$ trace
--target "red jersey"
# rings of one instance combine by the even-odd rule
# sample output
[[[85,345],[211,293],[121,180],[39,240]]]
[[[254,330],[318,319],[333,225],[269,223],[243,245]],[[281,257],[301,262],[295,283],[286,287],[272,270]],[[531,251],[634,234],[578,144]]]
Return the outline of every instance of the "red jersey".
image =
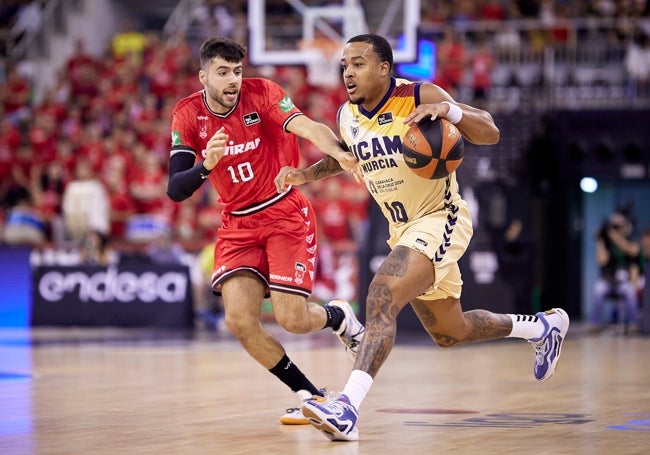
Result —
[[[283,165],[298,167],[300,156],[297,137],[285,130],[286,124],[293,118],[302,113],[278,84],[265,79],[243,78],[239,101],[228,113],[220,114],[209,109],[204,89],[181,100],[172,111],[172,153],[194,153],[198,161],[202,161],[207,142],[222,125],[230,138],[226,152],[209,175],[209,179],[219,195],[219,200],[225,212],[237,212],[244,215],[249,210],[261,208],[281,197],[276,191],[274,179]]]

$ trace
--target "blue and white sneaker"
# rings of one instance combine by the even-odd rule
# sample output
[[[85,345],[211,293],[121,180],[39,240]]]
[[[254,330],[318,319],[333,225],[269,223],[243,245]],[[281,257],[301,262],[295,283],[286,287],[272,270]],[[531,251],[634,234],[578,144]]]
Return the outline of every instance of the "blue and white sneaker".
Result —
[[[329,439],[333,441],[354,441],[358,440],[358,431],[356,427],[356,422],[358,418],[358,411],[350,402],[346,395],[341,394],[337,399],[327,401],[323,403],[312,400],[305,402],[302,407],[302,413],[309,423],[319,430]]]
[[[540,319],[545,327],[544,334],[538,339],[532,339],[528,341],[534,345],[535,353],[534,374],[537,380],[543,381],[552,376],[555,370],[561,354],[561,348],[570,324],[569,318],[566,312],[558,307],[544,312],[540,312],[535,315]]]
[[[347,301],[342,299],[336,299],[328,302],[328,306],[335,306],[342,309],[345,315],[345,317],[338,329],[334,331],[334,332],[346,349],[346,351],[353,362],[355,361],[361,341],[362,341],[365,331],[363,324],[357,319],[353,309]]]

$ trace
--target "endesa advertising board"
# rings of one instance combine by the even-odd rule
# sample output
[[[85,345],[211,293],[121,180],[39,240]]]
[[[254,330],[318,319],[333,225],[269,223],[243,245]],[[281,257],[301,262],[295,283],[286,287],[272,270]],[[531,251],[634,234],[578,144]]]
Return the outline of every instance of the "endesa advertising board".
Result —
[[[144,264],[125,265],[104,267],[98,266],[34,266],[32,273],[33,298],[31,324],[35,326],[53,325],[140,327],[191,327],[193,319],[191,285],[188,267],[182,266]]]

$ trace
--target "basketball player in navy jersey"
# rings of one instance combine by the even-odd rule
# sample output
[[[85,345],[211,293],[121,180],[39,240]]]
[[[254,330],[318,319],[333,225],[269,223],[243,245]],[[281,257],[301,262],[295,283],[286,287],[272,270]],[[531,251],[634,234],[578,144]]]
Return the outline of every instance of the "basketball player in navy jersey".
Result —
[[[393,348],[397,326],[396,319],[402,308],[410,302],[423,327],[439,346],[447,347],[506,337],[522,338],[531,342],[535,351],[534,374],[537,380],[546,380],[554,373],[569,323],[567,313],[558,308],[532,315],[497,314],[484,310],[463,311],[460,301],[462,282],[458,261],[467,248],[473,233],[471,216],[466,203],[461,197],[455,173],[439,180],[426,180],[414,174],[405,164],[401,152],[401,140],[412,123],[443,117],[454,123],[467,141],[483,145],[496,144],[499,139],[499,131],[488,112],[457,102],[444,90],[432,83],[416,83],[392,77],[393,55],[389,43],[378,35],[365,34],[348,39],[341,61],[344,81],[350,99],[339,110],[337,118],[342,139],[357,159],[367,187],[389,222],[391,251],[377,271],[370,285],[366,305],[366,332],[349,379],[338,399],[326,402],[307,401],[303,406],[303,415],[328,438],[334,440],[357,440],[358,410],[380,368]],[[282,194],[287,183],[299,184],[341,172],[339,163],[327,157],[304,171],[286,167],[276,178],[277,191]]]
[[[279,85],[266,79],[243,78],[243,65],[246,49],[229,38],[212,38],[201,45],[199,79],[205,88],[179,101],[173,111],[169,167],[168,196],[177,203],[188,198],[208,180],[215,188],[223,205],[222,224],[217,233],[212,280],[213,292],[222,295],[226,326],[253,358],[299,395],[301,402],[323,394],[288,357],[283,347],[264,327],[260,319],[264,297],[270,297],[275,318],[279,325],[293,333],[307,333],[330,327],[339,338],[353,359],[365,331],[348,302],[335,300],[323,305],[306,301],[312,290],[317,250],[316,237],[316,220],[311,204],[301,192],[292,188],[278,195],[273,180],[283,165],[296,166],[299,162],[298,136],[310,141],[346,169],[356,169],[356,160],[342,149],[336,136],[330,128],[309,118],[300,111]],[[280,421],[287,424],[307,424],[299,408],[290,408]]]

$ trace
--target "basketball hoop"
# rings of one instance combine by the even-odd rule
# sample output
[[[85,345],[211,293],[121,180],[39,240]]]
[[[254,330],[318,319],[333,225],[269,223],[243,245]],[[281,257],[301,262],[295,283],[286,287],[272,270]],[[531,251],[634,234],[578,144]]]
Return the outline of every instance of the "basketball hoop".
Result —
[[[299,46],[307,56],[305,62],[307,69],[307,80],[310,85],[326,88],[335,88],[341,83],[340,60],[343,46],[342,44],[326,38],[317,38],[310,41],[302,41]]]

